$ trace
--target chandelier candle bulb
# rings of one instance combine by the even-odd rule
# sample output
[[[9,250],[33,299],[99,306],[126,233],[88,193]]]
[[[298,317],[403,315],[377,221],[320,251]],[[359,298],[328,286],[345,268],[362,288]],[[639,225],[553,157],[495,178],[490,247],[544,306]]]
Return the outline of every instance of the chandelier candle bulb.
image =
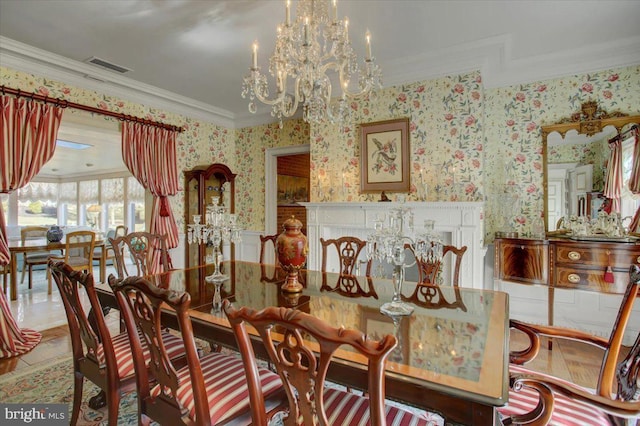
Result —
[[[366,41],[366,61],[371,61],[372,57],[371,48],[371,35],[368,29],[365,35]]]
[[[252,59],[252,63],[253,69],[257,69],[257,56],[258,46],[257,42],[254,42],[253,44]]]
[[[290,0],[287,0],[286,3],[286,17],[285,22],[286,26],[290,26]]]
[[[349,22],[348,18],[345,17],[344,26],[345,38],[345,42],[348,42],[349,40],[348,30]]]
[[[307,17],[305,17],[304,22],[304,45],[307,46],[309,45],[309,18]]]
[[[338,21],[337,6],[337,0],[333,0],[333,21],[334,23]]]

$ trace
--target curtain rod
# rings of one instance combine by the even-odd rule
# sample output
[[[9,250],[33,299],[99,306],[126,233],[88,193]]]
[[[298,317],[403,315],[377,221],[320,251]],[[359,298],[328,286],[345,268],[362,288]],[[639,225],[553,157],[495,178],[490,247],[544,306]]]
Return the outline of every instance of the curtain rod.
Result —
[[[619,134],[610,139],[609,138],[609,143],[613,143],[621,139],[627,134],[639,128],[637,124],[633,124],[630,128]]]
[[[117,118],[122,121],[129,121],[157,127],[180,133],[184,130],[182,127],[172,125],[115,112],[108,111],[82,104],[67,101],[63,99],[51,98],[47,96],[27,92],[2,85],[0,89],[1,94],[7,94],[14,95],[18,97],[23,97],[56,105],[62,108],[72,108],[108,116]]]

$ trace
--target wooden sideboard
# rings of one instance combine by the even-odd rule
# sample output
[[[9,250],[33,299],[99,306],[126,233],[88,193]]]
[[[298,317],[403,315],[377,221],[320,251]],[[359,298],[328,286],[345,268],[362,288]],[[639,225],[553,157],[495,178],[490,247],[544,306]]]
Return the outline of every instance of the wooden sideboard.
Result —
[[[553,326],[554,308],[554,289],[576,289],[611,294],[624,294],[628,281],[628,272],[631,264],[640,264],[640,244],[615,242],[576,241],[564,238],[545,239],[497,238],[495,242],[495,254],[494,277],[501,280],[523,284],[548,286],[548,323]],[[613,274],[613,283],[605,282],[606,267],[610,267]]]

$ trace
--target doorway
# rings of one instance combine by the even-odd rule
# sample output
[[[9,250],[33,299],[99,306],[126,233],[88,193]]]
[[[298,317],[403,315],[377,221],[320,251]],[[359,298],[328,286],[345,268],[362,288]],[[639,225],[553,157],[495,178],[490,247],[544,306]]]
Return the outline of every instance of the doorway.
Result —
[[[265,235],[271,235],[279,233],[278,224],[278,159],[284,157],[302,155],[310,155],[310,144],[273,148],[267,149],[265,153]],[[310,176],[310,170],[307,166],[306,177],[308,180]],[[296,172],[295,177],[305,177]]]

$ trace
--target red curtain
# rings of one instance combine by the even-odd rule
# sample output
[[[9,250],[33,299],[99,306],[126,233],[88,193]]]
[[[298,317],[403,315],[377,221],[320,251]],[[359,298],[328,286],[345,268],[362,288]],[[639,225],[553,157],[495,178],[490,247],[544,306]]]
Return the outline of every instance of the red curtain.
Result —
[[[640,140],[638,127],[636,127],[632,132],[632,134],[635,138],[633,159],[632,170],[629,181],[629,190],[635,194],[640,194]],[[636,232],[640,223],[640,208],[638,208],[629,226],[629,232]]]
[[[609,145],[611,152],[608,162],[607,174],[604,187],[604,196],[610,199],[612,203],[611,212],[620,212],[620,201],[623,182],[622,165],[622,143],[619,139],[609,143]]]
[[[1,115],[0,122],[0,193],[10,193],[26,185],[40,170],[45,163],[50,160],[54,153],[58,130],[62,115],[62,109],[55,106],[45,104],[26,99],[0,96]],[[42,335],[32,330],[19,328],[11,313],[5,294],[2,292],[0,298],[0,359],[19,355],[28,351],[40,342]],[[0,264],[7,265],[11,259],[7,243],[5,222],[3,208],[0,204]],[[17,270],[10,273],[16,274]]]
[[[175,194],[179,191],[175,142],[176,135],[174,131],[135,122],[124,122],[122,136],[122,145],[123,159],[128,168],[145,189],[149,190],[154,197],[149,233],[167,235],[167,248],[175,248],[178,244],[178,229],[167,197]],[[159,265],[159,255],[156,260],[154,268]]]

